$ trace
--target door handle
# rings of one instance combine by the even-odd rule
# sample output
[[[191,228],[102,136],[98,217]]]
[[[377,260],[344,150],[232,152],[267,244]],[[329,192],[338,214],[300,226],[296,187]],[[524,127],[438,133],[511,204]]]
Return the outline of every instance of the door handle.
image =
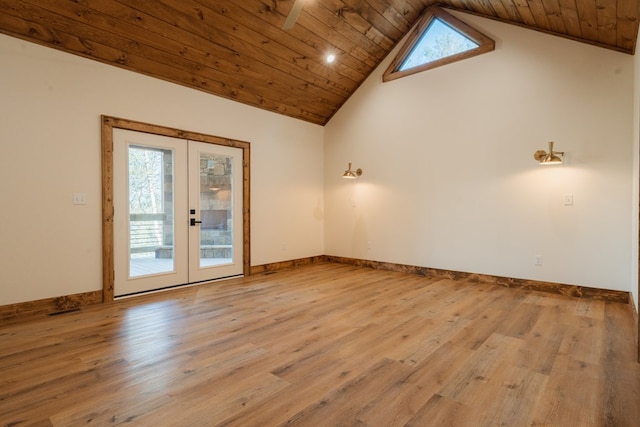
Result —
[[[190,221],[190,226],[195,226],[196,224],[200,224],[203,222],[201,221],[196,221],[196,219],[195,218],[191,218]]]

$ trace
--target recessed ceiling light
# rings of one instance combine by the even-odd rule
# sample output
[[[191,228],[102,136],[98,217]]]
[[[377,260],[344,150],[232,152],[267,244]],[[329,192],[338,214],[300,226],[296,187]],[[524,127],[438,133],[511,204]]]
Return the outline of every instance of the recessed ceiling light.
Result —
[[[334,54],[328,54],[326,58],[326,62],[328,63],[332,63],[334,62],[336,57],[335,56]]]

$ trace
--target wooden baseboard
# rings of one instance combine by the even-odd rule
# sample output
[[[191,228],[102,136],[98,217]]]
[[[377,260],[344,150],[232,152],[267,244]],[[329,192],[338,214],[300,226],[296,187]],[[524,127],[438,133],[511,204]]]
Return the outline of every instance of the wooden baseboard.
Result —
[[[316,256],[292,260],[278,262],[254,266],[251,267],[251,275],[255,274],[266,273],[279,270],[318,263],[326,262],[326,258],[323,254],[319,256]]]
[[[318,263],[331,262],[391,271],[407,273],[430,277],[439,277],[478,283],[487,283],[512,288],[526,289],[574,297],[589,298],[619,303],[629,304],[637,320],[638,313],[629,292],[610,290],[563,284],[472,273],[468,273],[424,267],[334,256],[321,255],[311,257],[278,262],[254,266],[250,270],[251,274],[263,274],[280,270]],[[103,299],[102,291],[89,292],[39,300],[0,306],[0,324],[27,317],[44,316],[78,309],[85,306],[102,303]],[[640,345],[638,357],[640,362]],[[638,337],[640,343],[640,331]]]
[[[6,323],[13,320],[33,317],[50,315],[75,310],[80,308],[86,306],[102,303],[102,290],[96,291],[31,301],[0,306],[0,323]]]
[[[638,313],[637,308],[634,301],[633,296],[630,292],[629,295],[628,300],[629,308],[637,324],[638,317]]]
[[[635,302],[631,293],[629,293],[629,308],[633,317],[634,321],[634,325],[636,329],[635,332],[636,332],[635,336],[637,337],[637,362],[640,363],[640,327],[639,314]]]
[[[588,298],[625,304],[629,304],[630,292],[610,290],[573,285],[497,276],[473,273],[469,273],[425,267],[349,258],[325,255],[326,261],[373,268],[377,269],[415,274],[428,277],[440,277],[471,282],[493,284],[510,288],[526,289],[574,297]]]

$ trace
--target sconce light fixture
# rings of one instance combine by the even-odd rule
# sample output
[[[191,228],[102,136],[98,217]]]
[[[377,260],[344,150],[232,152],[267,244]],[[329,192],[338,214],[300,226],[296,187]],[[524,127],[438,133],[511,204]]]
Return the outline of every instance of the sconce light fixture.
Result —
[[[553,148],[554,142],[550,140],[549,145],[549,151],[548,153],[543,150],[538,150],[534,153],[534,157],[541,165],[545,165],[562,164],[565,152],[554,151]]]
[[[357,170],[353,171],[352,172],[351,167],[352,163],[348,163],[348,168],[344,173],[342,177],[345,178],[350,179],[354,179],[357,177],[361,176],[363,172],[362,169],[358,168]]]

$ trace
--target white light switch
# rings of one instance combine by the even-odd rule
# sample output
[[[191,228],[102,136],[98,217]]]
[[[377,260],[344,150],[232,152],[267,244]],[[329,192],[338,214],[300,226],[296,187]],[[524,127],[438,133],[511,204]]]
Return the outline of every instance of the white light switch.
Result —
[[[574,197],[572,194],[568,194],[564,196],[564,205],[567,206],[572,206],[574,203]]]
[[[72,203],[75,205],[86,205],[86,193],[73,193]]]

